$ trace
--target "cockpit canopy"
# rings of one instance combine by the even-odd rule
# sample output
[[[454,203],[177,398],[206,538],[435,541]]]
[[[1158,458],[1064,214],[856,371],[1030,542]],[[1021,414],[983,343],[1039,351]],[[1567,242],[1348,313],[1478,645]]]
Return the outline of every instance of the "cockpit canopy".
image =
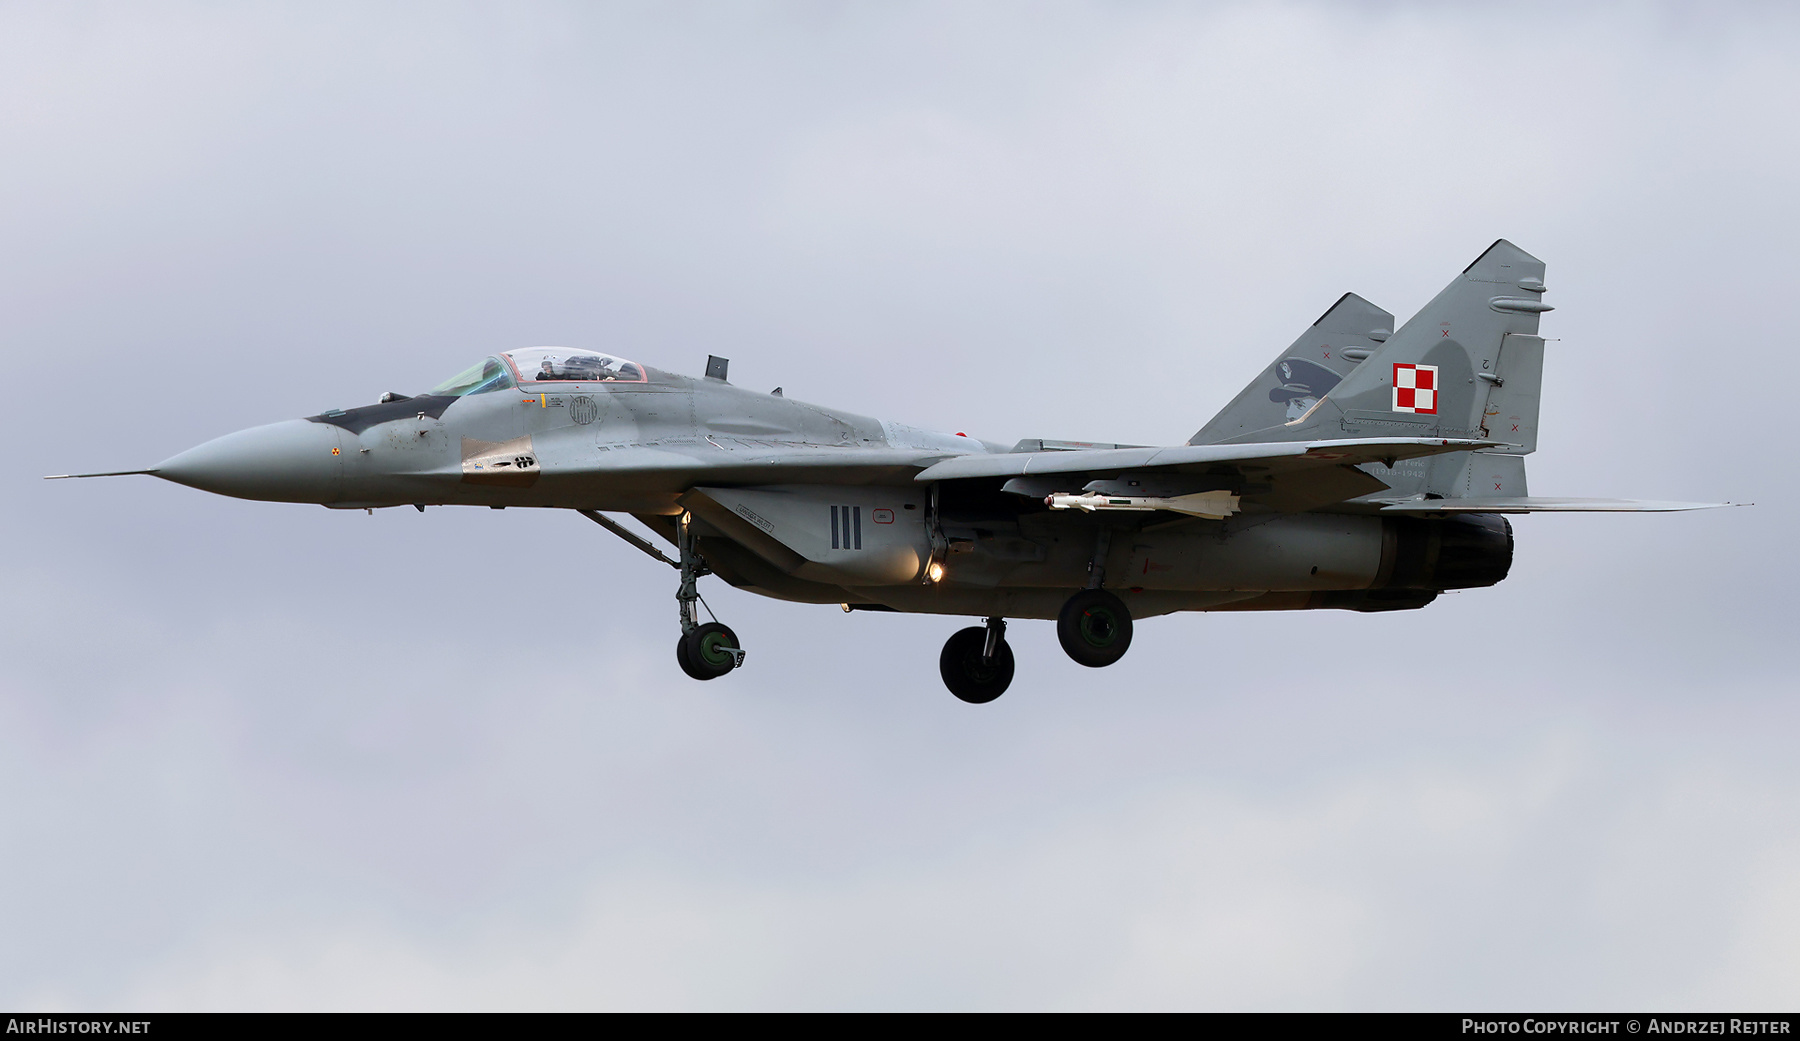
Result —
[[[457,397],[488,392],[526,384],[557,383],[647,382],[647,371],[639,364],[602,353],[562,347],[535,347],[506,352],[486,359],[430,390],[428,394]]]

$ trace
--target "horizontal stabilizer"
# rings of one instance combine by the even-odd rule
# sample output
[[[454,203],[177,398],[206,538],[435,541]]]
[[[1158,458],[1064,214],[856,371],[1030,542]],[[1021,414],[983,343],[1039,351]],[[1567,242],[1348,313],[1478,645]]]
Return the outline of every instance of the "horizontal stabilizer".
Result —
[[[1671,512],[1724,507],[1750,504],[1615,499],[1520,496],[1503,497],[1438,499],[1415,500],[1383,507],[1383,513],[1522,513],[1557,512]]]

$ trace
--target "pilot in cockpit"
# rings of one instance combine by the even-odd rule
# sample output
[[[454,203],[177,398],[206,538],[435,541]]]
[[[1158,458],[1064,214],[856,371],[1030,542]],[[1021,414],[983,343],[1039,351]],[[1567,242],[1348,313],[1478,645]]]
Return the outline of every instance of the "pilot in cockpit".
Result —
[[[566,359],[558,372],[552,358],[546,357],[541,362],[536,381],[612,381],[620,379],[622,375],[611,358],[596,355],[574,354]]]
[[[564,365],[564,378],[597,381],[617,380],[618,374],[612,366],[612,360],[603,356],[582,354],[571,356]]]

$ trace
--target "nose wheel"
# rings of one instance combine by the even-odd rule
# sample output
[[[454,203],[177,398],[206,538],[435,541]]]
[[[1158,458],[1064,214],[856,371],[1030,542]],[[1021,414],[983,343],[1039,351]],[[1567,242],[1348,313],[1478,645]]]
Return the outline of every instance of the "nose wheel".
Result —
[[[1005,692],[1013,679],[1015,668],[1013,653],[1004,638],[1005,622],[999,618],[990,618],[985,627],[970,627],[953,634],[946,643],[940,655],[940,672],[946,686],[954,696],[967,703],[982,704],[995,700]]]
[[[728,627],[715,621],[699,625],[679,638],[676,651],[677,660],[684,673],[696,680],[708,680],[720,677],[741,666],[745,653],[739,646],[735,633]]]

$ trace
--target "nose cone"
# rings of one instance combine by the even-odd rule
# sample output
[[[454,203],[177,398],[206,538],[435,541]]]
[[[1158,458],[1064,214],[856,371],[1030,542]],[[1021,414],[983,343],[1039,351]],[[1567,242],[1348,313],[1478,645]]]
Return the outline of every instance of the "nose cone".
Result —
[[[161,478],[206,491],[247,499],[315,503],[329,503],[337,499],[342,473],[342,448],[337,427],[303,420],[292,420],[236,432],[213,440],[179,454],[155,467],[154,473]]]

